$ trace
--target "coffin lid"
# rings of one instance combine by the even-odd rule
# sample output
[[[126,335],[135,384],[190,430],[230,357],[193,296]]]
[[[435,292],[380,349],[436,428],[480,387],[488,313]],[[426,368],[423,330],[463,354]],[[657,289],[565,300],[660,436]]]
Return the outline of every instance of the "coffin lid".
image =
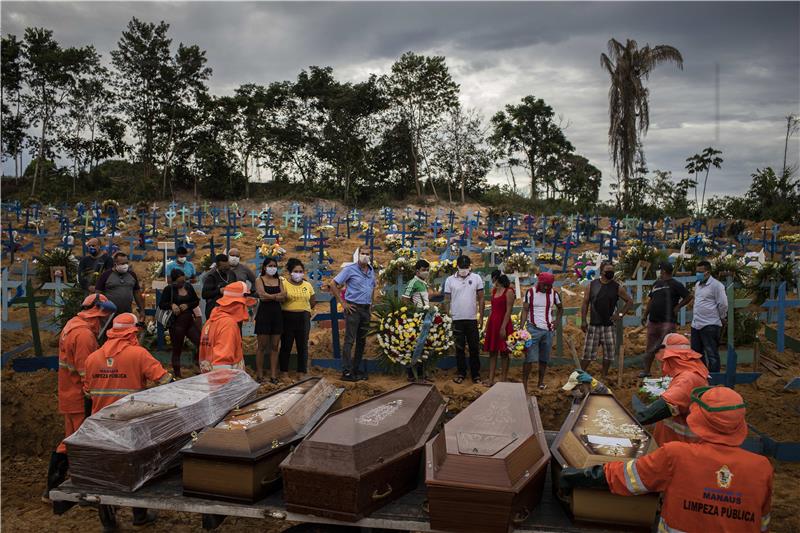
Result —
[[[256,458],[293,442],[306,435],[333,404],[344,389],[336,387],[322,377],[310,377],[290,386],[271,392],[229,412],[224,419],[213,427],[203,430],[183,453],[192,456],[207,456],[239,458]]]
[[[613,395],[592,393],[579,402],[574,403],[551,448],[554,458],[563,466],[571,466],[580,468],[617,461],[626,461],[640,457],[655,450],[657,446],[654,438]]]
[[[323,420],[297,447],[284,464],[288,468],[312,469],[316,471],[355,477],[424,445],[444,412],[444,401],[434,385],[413,383],[377,396],[328,415]]]
[[[443,436],[439,435],[428,448],[434,457],[426,457],[427,482],[462,485],[486,485],[502,489],[513,489],[515,485],[522,484],[547,464],[550,458],[535,397],[528,397],[523,385],[516,383],[497,383],[444,426]]]

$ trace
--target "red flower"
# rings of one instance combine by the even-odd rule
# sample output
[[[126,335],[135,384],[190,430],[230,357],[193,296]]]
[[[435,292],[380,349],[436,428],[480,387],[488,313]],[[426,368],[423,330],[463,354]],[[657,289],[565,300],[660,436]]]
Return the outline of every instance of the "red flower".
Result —
[[[436,315],[433,320],[433,323],[439,325],[437,324],[441,324],[443,321],[442,317],[440,315]]]

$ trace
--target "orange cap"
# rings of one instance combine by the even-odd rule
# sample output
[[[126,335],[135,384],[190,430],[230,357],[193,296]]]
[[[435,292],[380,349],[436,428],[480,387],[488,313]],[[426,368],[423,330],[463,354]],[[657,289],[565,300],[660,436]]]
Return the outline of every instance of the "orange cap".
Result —
[[[745,418],[746,410],[744,401],[740,395],[732,389],[722,386],[715,387],[698,387],[692,391],[691,398],[690,412],[687,418],[687,423],[691,430],[704,441],[731,446],[738,446],[747,438],[748,430]]]
[[[246,283],[242,281],[236,281],[225,286],[222,297],[216,302],[220,306],[225,306],[234,303],[242,303],[248,306],[256,305],[257,301],[255,298],[246,297],[248,290]]]

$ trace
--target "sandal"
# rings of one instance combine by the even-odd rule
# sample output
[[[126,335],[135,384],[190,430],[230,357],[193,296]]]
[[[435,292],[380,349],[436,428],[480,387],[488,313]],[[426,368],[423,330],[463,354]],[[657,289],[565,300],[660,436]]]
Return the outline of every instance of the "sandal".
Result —
[[[465,377],[466,376],[456,376],[453,380],[456,384],[460,384],[464,381]]]
[[[544,390],[548,387],[547,386],[546,384],[542,384],[538,386],[539,390]]]
[[[276,385],[280,383],[279,379],[275,378],[270,378],[269,381],[271,384]]]

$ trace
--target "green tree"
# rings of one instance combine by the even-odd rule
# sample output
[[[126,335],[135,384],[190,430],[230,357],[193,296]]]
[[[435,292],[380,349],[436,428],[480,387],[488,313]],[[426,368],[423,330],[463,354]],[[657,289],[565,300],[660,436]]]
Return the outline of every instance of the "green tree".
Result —
[[[629,210],[633,201],[628,191],[630,178],[634,175],[635,153],[649,127],[649,91],[644,83],[657,65],[663,62],[675,62],[681,70],[683,66],[682,54],[676,48],[666,45],[659,45],[651,48],[649,44],[640,49],[636,41],[628,39],[624,45],[612,38],[608,43],[608,54],[601,54],[601,65],[609,74],[611,81],[609,92],[609,145],[613,164],[617,173],[621,178],[622,192],[622,209]]]
[[[21,110],[21,98],[23,83],[22,60],[22,44],[14,35],[2,36],[0,67],[0,108],[2,108],[0,134],[2,138],[2,155],[4,159],[9,158],[14,158],[15,177],[19,177],[22,164],[21,157],[22,149],[26,136],[25,131],[28,126],[24,115]]]
[[[411,172],[418,197],[423,193],[420,177],[420,162],[426,158],[425,141],[447,111],[454,108],[458,102],[459,87],[452,79],[443,56],[426,56],[407,51],[392,66],[390,75],[381,78],[381,84],[386,95],[390,98],[395,116],[394,124],[404,123],[408,129],[411,154]],[[432,182],[433,195],[438,196]]]
[[[505,111],[500,111],[492,118],[493,132],[490,138],[498,153],[510,167],[520,166],[526,169],[529,174],[531,187],[531,198],[536,199],[540,178],[548,174],[552,175],[553,163],[565,155],[573,151],[573,146],[566,138],[560,126],[554,122],[554,111],[542,100],[530,95],[523,98],[520,105],[506,105]]]
[[[462,204],[466,202],[466,195],[475,196],[486,183],[486,176],[492,165],[493,159],[487,139],[487,130],[476,110],[471,109],[464,112],[460,105],[449,112],[438,133],[433,156],[433,167],[439,170],[448,189],[448,198],[452,203],[452,188],[456,187],[459,191]]]
[[[686,169],[689,173],[694,176],[695,196],[695,202],[698,209],[698,213],[702,216],[705,200],[705,196],[708,177],[711,167],[720,168],[723,161],[722,157],[718,157],[722,152],[711,147],[707,147],[700,154],[696,154],[686,159],[687,162]],[[701,200],[697,205],[697,186],[699,183],[698,176],[704,173],[704,180]]]

